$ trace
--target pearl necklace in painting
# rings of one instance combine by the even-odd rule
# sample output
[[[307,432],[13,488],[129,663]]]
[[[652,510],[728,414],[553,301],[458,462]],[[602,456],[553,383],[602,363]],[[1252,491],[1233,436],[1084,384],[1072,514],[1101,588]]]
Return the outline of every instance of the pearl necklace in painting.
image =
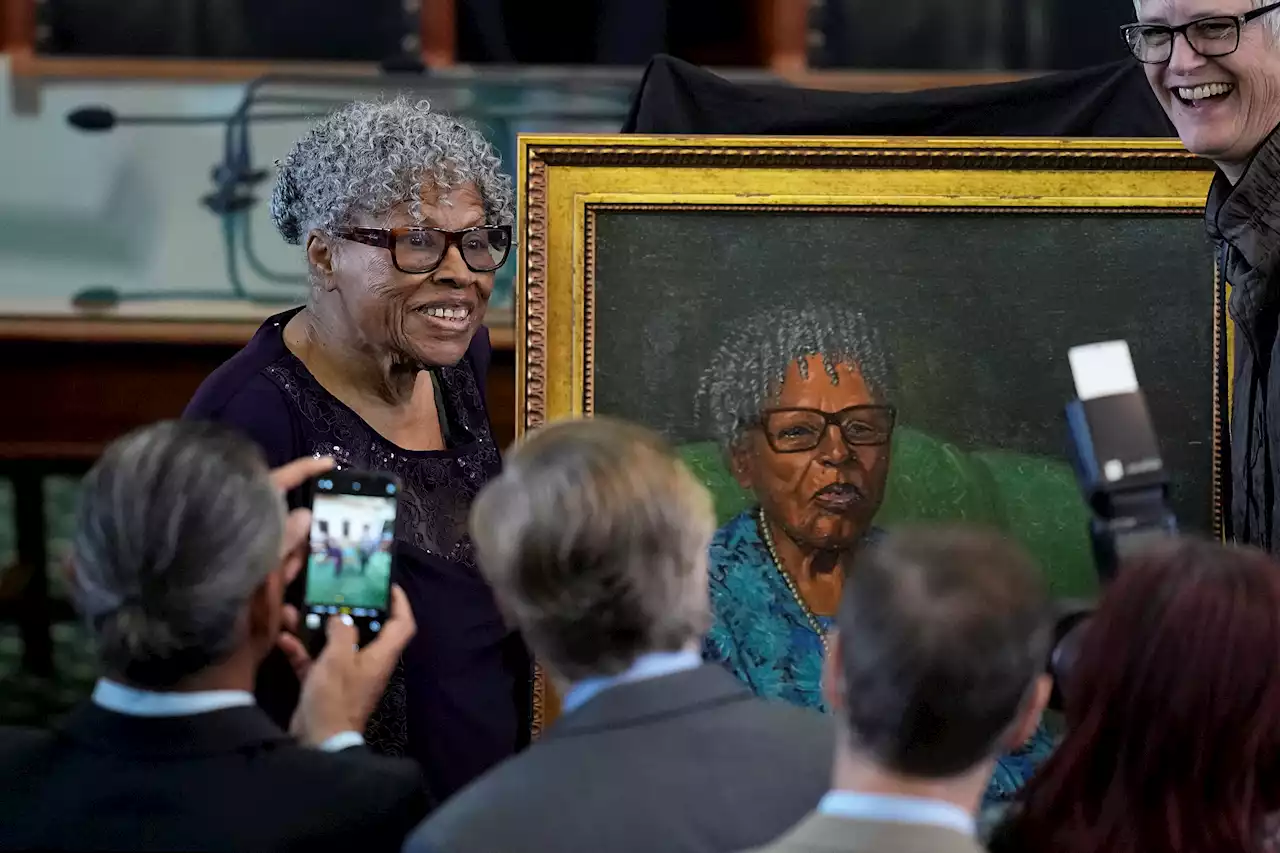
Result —
[[[795,601],[806,617],[810,626],[820,639],[825,653],[829,651],[827,634],[811,609],[804,600],[793,578],[783,567],[770,530],[764,515],[763,509],[758,509],[756,515],[758,529],[771,559]]]

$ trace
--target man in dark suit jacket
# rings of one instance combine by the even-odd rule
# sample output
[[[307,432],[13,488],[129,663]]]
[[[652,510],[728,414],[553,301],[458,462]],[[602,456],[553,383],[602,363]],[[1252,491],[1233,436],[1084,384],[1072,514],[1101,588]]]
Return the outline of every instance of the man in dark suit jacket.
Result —
[[[465,851],[593,851],[663,853],[731,851],[772,840],[815,806],[829,782],[831,729],[822,714],[758,699],[722,668],[702,664],[698,650],[709,619],[706,559],[714,524],[710,497],[659,438],[645,429],[603,418],[561,422],[538,431],[509,458],[505,472],[480,494],[470,520],[483,573],[545,667],[564,686],[563,715],[530,749],[498,766],[450,800],[409,838],[408,853],[461,853]]]
[[[313,663],[296,637],[282,635],[284,587],[301,566],[310,514],[301,509],[286,517],[283,491],[332,466],[330,460],[303,460],[271,474],[255,445],[221,425],[173,421],[142,430],[113,443],[85,480],[73,548],[73,587],[76,603],[94,630],[104,673],[91,698],[55,731],[0,730],[0,849],[238,851],[395,850],[428,808],[421,777],[414,763],[370,755],[360,734],[415,626],[402,592],[393,591],[392,613],[378,639],[357,652],[355,627],[334,616],[325,650]],[[255,706],[252,691],[257,667],[275,645],[282,645],[303,679],[303,695],[289,736]]]

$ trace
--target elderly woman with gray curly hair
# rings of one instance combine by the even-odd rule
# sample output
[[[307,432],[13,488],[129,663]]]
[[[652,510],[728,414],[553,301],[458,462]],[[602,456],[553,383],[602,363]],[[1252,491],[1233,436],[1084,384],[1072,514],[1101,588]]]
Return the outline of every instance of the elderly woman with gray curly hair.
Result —
[[[704,642],[703,657],[724,666],[759,695],[825,711],[821,682],[824,656],[851,554],[884,534],[873,524],[887,490],[896,413],[890,393],[891,368],[876,329],[861,312],[836,306],[793,309],[771,307],[735,324],[702,374],[698,398],[724,450],[733,476],[754,498],[755,506],[729,520],[716,533],[709,548],[709,575],[713,622]],[[1009,800],[1051,749],[1052,741],[1042,728],[1025,747],[999,759],[984,800],[989,806]]]
[[[841,559],[881,533],[872,525],[886,489],[895,412],[889,398],[889,365],[874,329],[860,312],[839,308],[770,308],[734,324],[702,375],[698,395],[736,481],[753,496],[755,506],[720,527],[712,543],[710,567],[714,622],[706,641],[706,656],[724,664],[759,694],[808,707],[822,707],[820,679],[824,649],[842,589]]]
[[[507,626],[477,568],[466,526],[471,500],[501,466],[484,399],[491,348],[483,322],[496,271],[509,257],[513,216],[512,186],[490,144],[470,125],[403,98],[387,102],[350,104],[318,123],[298,141],[280,169],[270,209],[284,240],[304,246],[311,287],[305,306],[269,318],[244,348],[202,383],[185,416],[231,423],[258,441],[274,465],[312,453],[334,457],[340,467],[392,472],[403,484],[395,534],[396,580],[408,596],[420,627],[365,737],[382,752],[418,758],[434,797],[441,800],[526,743],[529,729],[532,664],[523,643]],[[259,683],[259,701],[279,718],[286,720],[297,686],[284,662]]]

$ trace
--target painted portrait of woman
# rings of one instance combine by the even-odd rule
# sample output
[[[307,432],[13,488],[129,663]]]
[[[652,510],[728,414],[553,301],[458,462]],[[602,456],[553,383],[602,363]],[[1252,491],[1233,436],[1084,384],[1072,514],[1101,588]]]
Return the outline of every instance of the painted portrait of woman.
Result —
[[[704,373],[701,389],[734,480],[755,497],[755,504],[719,528],[711,547],[712,601],[716,619],[708,639],[708,656],[724,663],[757,693],[812,707],[820,707],[820,670],[826,635],[838,605],[843,579],[837,562],[878,533],[873,522],[882,500],[888,475],[895,410],[888,398],[888,366],[878,339],[861,314],[848,310],[824,311],[788,310],[761,314],[727,337]]]
[[[735,482],[751,496],[751,505],[719,527],[710,546],[709,569],[713,622],[704,646],[704,658],[723,665],[758,695],[824,711],[820,672],[850,555],[883,533],[876,524],[889,481],[896,416],[892,392],[892,372],[885,344],[862,312],[840,306],[761,311],[730,330],[703,373],[698,393]],[[1041,729],[1019,752],[1001,758],[987,793],[988,804],[1010,799],[1053,748],[1049,735]]]

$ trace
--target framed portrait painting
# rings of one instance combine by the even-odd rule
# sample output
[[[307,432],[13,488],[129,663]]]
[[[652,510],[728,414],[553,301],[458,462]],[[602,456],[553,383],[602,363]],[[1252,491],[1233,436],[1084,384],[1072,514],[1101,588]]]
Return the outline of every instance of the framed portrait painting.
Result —
[[[726,524],[762,501],[734,467],[730,444],[743,398],[782,375],[774,357],[808,335],[853,371],[839,427],[851,445],[884,441],[873,523],[879,528],[924,521],[972,522],[1000,528],[1023,543],[1042,564],[1055,595],[1088,595],[1095,584],[1086,510],[1070,464],[1063,408],[1074,393],[1066,352],[1077,344],[1126,339],[1160,436],[1175,508],[1182,528],[1207,533],[1219,530],[1217,496],[1227,352],[1223,285],[1214,283],[1211,250],[1200,219],[1212,172],[1174,142],[1107,140],[999,140],[587,137],[528,135],[519,139],[520,239],[516,302],[518,431],[570,415],[598,412],[640,422],[665,434],[714,494],[719,523]],[[765,425],[772,445],[803,440],[807,425]],[[535,728],[555,714],[545,683],[535,697]],[[840,366],[829,359],[800,370],[828,370],[835,383]],[[857,487],[836,501],[863,498]]]

